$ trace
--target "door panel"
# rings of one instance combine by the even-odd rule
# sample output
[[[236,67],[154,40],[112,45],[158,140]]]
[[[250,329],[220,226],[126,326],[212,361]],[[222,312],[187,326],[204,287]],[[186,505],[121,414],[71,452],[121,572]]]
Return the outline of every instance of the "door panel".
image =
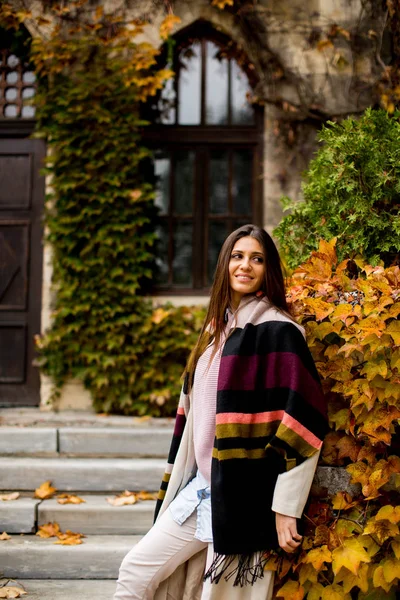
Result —
[[[44,196],[44,179],[39,174],[45,154],[45,143],[41,140],[17,139],[0,139],[0,406],[30,406],[39,404],[39,377],[38,368],[33,365],[34,355],[34,336],[40,333],[41,290],[42,284],[42,220]]]

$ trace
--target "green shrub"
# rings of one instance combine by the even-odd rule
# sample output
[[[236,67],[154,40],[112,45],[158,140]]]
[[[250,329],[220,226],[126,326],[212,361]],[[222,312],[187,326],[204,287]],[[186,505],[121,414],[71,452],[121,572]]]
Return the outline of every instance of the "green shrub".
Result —
[[[319,240],[337,238],[337,251],[339,259],[350,258],[361,255],[373,266],[383,259],[386,265],[391,264],[400,251],[400,112],[390,118],[385,111],[368,109],[359,120],[349,118],[340,123],[329,122],[319,134],[319,140],[324,143],[311,162],[303,184],[304,201],[293,203],[287,196],[281,200],[285,210],[291,209],[291,213],[284,218],[274,232],[286,257],[288,264],[292,269],[308,258],[312,250],[317,249]]]

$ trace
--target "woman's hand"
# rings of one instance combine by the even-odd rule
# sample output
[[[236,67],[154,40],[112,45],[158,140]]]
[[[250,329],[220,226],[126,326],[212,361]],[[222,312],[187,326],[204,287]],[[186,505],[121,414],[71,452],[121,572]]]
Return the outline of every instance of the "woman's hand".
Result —
[[[303,537],[297,533],[297,527],[296,518],[278,513],[276,513],[276,527],[278,536],[279,546],[288,553],[292,552],[299,547],[299,546]]]

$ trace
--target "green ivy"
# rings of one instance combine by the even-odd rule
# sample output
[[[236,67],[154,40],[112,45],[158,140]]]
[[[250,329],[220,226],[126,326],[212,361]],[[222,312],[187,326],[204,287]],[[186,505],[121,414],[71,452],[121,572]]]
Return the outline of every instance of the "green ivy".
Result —
[[[360,255],[375,266],[381,259],[389,266],[400,252],[400,112],[391,117],[383,110],[368,109],[359,120],[349,118],[340,123],[329,122],[319,134],[319,140],[324,143],[309,166],[303,186],[304,202],[294,202],[286,197],[281,200],[285,210],[291,210],[290,214],[285,216],[274,232],[286,256],[288,265],[293,268],[305,261],[318,246],[319,239],[329,240],[336,236],[338,257],[342,259]]]
[[[68,378],[78,378],[91,391],[97,411],[133,414],[171,415],[175,410],[181,375],[188,352],[195,340],[204,315],[201,307],[193,311],[169,307],[153,310],[151,300],[145,297],[156,269],[154,248],[158,209],[154,205],[154,187],[148,176],[148,164],[152,154],[142,143],[141,129],[147,124],[140,119],[140,103],[144,94],[142,84],[157,86],[162,78],[159,73],[151,79],[147,49],[130,44],[131,61],[124,47],[120,50],[94,35],[78,35],[61,41],[53,40],[51,48],[42,43],[33,44],[34,59],[40,79],[36,104],[38,120],[36,136],[46,138],[49,150],[44,172],[48,177],[51,192],[47,195],[45,216],[48,240],[53,250],[55,301],[51,328],[37,341],[42,371],[53,378],[56,395]]]

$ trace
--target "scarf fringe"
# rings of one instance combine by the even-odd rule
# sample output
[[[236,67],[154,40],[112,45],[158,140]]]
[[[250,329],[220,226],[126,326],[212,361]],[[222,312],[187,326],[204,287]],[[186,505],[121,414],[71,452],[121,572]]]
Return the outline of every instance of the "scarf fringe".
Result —
[[[243,587],[246,585],[253,585],[259,579],[264,578],[264,569],[269,557],[267,552],[258,551],[254,553],[230,555],[216,554],[210,567],[204,576],[204,581],[209,578],[211,583],[218,583],[223,576],[227,582],[231,577],[235,577],[233,585]],[[235,561],[237,562],[236,566],[230,570]]]

